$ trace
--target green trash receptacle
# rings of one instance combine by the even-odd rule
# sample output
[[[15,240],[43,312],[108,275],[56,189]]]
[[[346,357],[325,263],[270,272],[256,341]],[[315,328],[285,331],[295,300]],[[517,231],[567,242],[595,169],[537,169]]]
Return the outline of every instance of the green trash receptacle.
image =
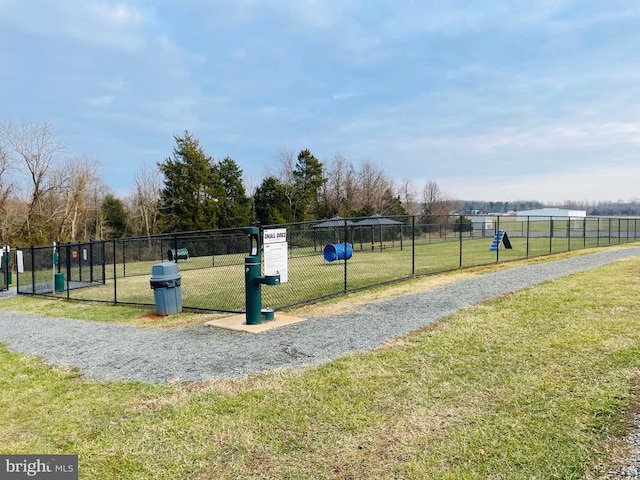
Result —
[[[13,283],[12,280],[12,270],[8,270],[7,273],[7,285],[11,285]]]
[[[175,263],[171,262],[162,262],[152,266],[152,275],[150,281],[150,285],[154,292],[154,297],[156,309],[156,314],[164,316],[182,312],[181,276]]]
[[[55,273],[54,276],[54,288],[55,292],[61,292],[65,290],[64,283],[64,274],[62,273]]]

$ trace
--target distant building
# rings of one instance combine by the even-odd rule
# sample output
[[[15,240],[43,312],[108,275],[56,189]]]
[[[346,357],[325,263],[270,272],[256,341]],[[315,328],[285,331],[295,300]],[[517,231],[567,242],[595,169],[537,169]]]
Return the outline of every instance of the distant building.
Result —
[[[484,232],[489,230],[493,231],[493,217],[489,216],[479,215],[473,215],[469,217],[472,223],[472,227],[474,231],[480,231]]]
[[[586,210],[573,210],[557,208],[541,208],[543,209],[526,210],[517,212],[516,217],[518,221],[527,221],[527,219],[534,221],[539,220],[548,220],[551,218],[554,220],[564,220],[578,218],[586,218]]]

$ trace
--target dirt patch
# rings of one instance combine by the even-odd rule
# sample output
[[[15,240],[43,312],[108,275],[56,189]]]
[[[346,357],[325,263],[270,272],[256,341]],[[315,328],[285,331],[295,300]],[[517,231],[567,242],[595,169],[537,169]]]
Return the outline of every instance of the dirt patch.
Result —
[[[203,314],[191,312],[182,312],[182,313],[170,315],[160,315],[156,313],[149,313],[138,316],[127,324],[139,327],[164,328],[173,328],[184,327],[201,324],[209,320],[213,320],[225,316],[222,314]]]

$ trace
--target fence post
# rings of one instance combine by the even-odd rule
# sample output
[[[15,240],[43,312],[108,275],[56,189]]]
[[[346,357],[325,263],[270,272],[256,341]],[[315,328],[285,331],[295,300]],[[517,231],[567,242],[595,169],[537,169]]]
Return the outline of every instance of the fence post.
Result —
[[[568,251],[571,251],[571,219],[569,216],[567,227],[567,238],[568,236],[567,245]]]
[[[416,244],[415,239],[415,215],[413,215],[412,218],[412,276],[415,276],[415,248]]]
[[[526,236],[526,258],[530,257],[529,256],[530,232],[530,216],[527,216],[527,222],[526,220],[527,225]]]
[[[102,239],[101,243],[102,257],[102,263],[101,261],[102,267],[102,283],[106,285],[106,241]]]
[[[347,234],[346,236],[347,228],[347,220],[345,217],[344,222],[344,233],[345,231],[344,238],[343,246],[344,248],[344,282],[343,291],[346,295],[347,291],[348,279],[348,274],[347,269],[348,271],[347,262]]]
[[[618,218],[618,244],[622,243],[621,242],[621,218]]]
[[[79,277],[78,279],[81,283],[82,281],[82,254],[83,252],[82,245],[79,241],[77,247],[78,248],[77,253],[78,251],[78,273]]]
[[[67,241],[66,246],[66,278],[67,276],[66,283],[67,283],[66,294],[67,299],[71,298],[70,297],[70,291],[71,263],[71,243]]]
[[[89,258],[90,278],[90,282],[93,283],[94,279],[93,266],[94,268],[93,261],[93,245],[94,241],[91,239],[89,239]]]
[[[586,229],[587,227],[586,216],[583,220],[583,249],[587,248],[586,247]]]
[[[113,253],[113,269],[114,291],[114,304],[117,304],[117,252],[117,248],[116,239],[112,239]]]
[[[35,295],[36,293],[36,281],[35,258],[35,254],[34,247],[32,244],[31,249],[31,261],[32,283],[32,294]],[[54,291],[55,289],[55,284],[53,287]]]
[[[629,219],[626,219],[626,243],[630,242],[629,241]]]
[[[174,255],[173,255],[176,265],[178,262],[178,249],[177,238],[177,234],[178,233],[174,232],[173,237],[174,251]]]
[[[549,246],[549,254],[552,254],[553,250],[552,248],[553,234],[554,225],[553,224],[553,217],[550,217],[550,234],[549,239],[550,237]]]
[[[462,268],[463,262],[463,253],[462,232],[462,227],[463,217],[461,214],[459,217],[459,239],[460,237],[459,244],[459,268]]]
[[[500,215],[497,215],[496,221],[496,225],[494,235],[499,235],[500,225]],[[498,243],[496,250],[496,263],[499,263],[499,249],[500,245]]]

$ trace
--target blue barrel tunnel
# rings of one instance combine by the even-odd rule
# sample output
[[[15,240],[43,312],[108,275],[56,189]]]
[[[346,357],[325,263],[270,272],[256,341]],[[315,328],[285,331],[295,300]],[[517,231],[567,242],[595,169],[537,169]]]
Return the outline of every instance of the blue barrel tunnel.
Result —
[[[346,251],[345,248],[345,243],[340,243],[338,244],[326,244],[324,248],[323,253],[324,259],[328,262],[332,262],[338,260],[350,259],[352,257],[353,249],[352,245],[350,243],[346,243]]]

